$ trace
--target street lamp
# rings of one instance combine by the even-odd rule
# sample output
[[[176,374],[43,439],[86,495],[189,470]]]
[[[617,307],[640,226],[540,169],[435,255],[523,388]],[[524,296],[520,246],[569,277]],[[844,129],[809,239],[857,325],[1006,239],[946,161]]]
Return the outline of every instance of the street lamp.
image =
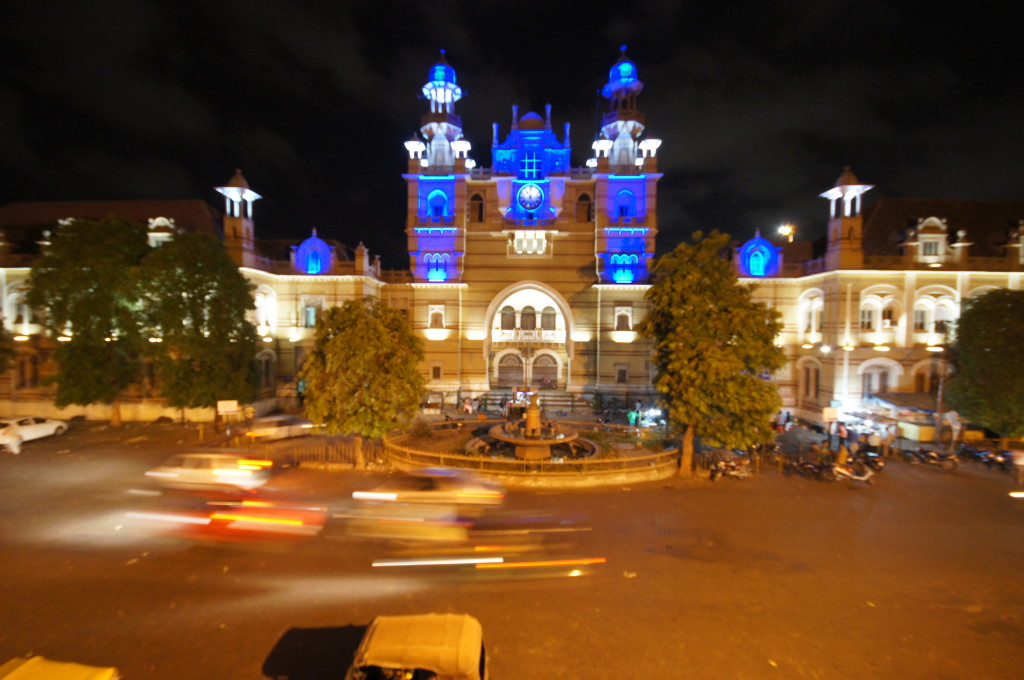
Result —
[[[778,227],[777,232],[779,235],[785,237],[789,243],[793,242],[795,231],[795,226],[789,222]]]

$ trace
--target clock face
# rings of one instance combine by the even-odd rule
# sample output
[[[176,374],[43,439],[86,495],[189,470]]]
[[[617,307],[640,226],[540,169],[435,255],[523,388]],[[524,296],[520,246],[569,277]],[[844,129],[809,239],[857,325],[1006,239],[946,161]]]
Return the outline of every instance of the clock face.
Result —
[[[525,184],[519,190],[517,196],[517,200],[520,206],[526,210],[533,210],[540,206],[543,201],[543,193],[539,186],[535,184]]]

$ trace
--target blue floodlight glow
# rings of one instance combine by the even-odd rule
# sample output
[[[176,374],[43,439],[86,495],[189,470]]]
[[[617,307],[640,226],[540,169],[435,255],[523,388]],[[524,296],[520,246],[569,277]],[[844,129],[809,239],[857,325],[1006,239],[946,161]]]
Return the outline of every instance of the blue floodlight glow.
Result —
[[[631,284],[646,277],[646,257],[633,253],[614,253],[606,255],[606,274],[613,282],[621,284]]]
[[[454,266],[454,258],[448,253],[427,252],[423,254],[420,265],[420,275],[429,282],[444,282],[450,279],[452,273],[449,268]]]
[[[311,236],[304,241],[295,249],[294,264],[296,270],[303,274],[312,275],[327,273],[330,265],[332,248],[316,235],[316,230],[314,229]]]
[[[741,276],[756,277],[768,277],[777,275],[779,268],[779,253],[782,249],[775,246],[769,241],[763,238],[759,234],[754,238],[749,240],[739,248],[739,268]]]

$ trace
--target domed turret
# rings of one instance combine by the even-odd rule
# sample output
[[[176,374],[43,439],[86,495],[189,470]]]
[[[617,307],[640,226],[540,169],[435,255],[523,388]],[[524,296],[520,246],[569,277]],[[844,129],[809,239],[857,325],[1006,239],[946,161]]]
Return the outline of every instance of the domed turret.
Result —
[[[332,248],[324,241],[317,236],[315,227],[310,237],[301,243],[294,251],[294,265],[296,270],[304,274],[313,275],[330,273],[332,266]]]
[[[424,95],[431,103],[431,113],[454,114],[454,102],[462,98],[462,91],[456,82],[456,72],[448,63],[445,58],[445,50],[441,49],[441,58],[431,67],[428,77],[428,82],[424,85],[422,90]]]
[[[636,64],[626,57],[626,46],[622,45],[621,49],[620,58],[609,71],[609,82],[602,88],[602,96],[611,99],[621,99],[627,97],[635,97],[643,88],[643,84],[638,78]]]

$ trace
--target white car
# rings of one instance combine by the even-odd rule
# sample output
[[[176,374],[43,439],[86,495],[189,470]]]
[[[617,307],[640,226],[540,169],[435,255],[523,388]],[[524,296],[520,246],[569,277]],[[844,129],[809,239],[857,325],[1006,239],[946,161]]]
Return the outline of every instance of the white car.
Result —
[[[20,454],[22,442],[49,436],[63,434],[67,429],[67,423],[63,421],[33,417],[24,417],[19,419],[5,420],[0,420],[0,448],[14,454]]]
[[[166,487],[181,489],[233,488],[251,490],[262,486],[268,481],[273,462],[269,460],[250,458],[243,458],[233,454],[201,453],[186,453],[173,456],[157,467],[146,472],[146,476]]]

